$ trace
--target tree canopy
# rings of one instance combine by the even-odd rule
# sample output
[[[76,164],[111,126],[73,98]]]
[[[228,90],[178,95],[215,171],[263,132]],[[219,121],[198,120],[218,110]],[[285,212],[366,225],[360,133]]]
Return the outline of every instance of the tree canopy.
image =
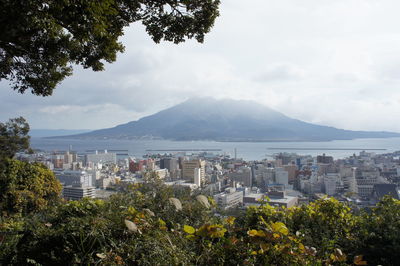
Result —
[[[28,136],[29,130],[29,125],[23,117],[11,119],[9,121],[4,123],[0,123],[0,162],[7,158],[12,158],[17,152],[22,151],[29,149],[29,143],[30,137]]]
[[[3,163],[0,169],[0,212],[10,214],[18,213],[27,214],[31,212],[37,211],[42,209],[52,202],[57,201],[61,193],[61,185],[52,171],[42,164],[25,162],[13,159],[7,159]]]
[[[203,42],[205,33],[209,32],[218,14],[219,0],[47,0],[26,0],[22,1],[8,0],[1,0],[0,23],[2,27],[0,34],[0,80],[8,80],[13,89],[23,94],[29,88],[34,95],[48,96],[52,94],[54,88],[66,77],[72,74],[72,64],[79,64],[86,68],[90,68],[95,71],[104,70],[104,62],[112,62],[116,60],[116,53],[123,52],[124,46],[117,39],[123,35],[123,29],[131,23],[140,21],[145,27],[148,34],[157,43],[163,40],[178,43],[182,42],[187,38],[195,38],[198,42]]]

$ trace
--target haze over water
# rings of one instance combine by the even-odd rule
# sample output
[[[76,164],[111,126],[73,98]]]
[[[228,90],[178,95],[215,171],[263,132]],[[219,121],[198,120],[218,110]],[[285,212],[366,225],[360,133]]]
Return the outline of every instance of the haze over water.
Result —
[[[355,153],[358,154],[361,150],[376,149],[384,149],[382,150],[370,150],[378,154],[394,152],[400,149],[400,138],[365,139],[343,140],[338,140],[326,142],[226,142],[204,141],[181,141],[159,140],[115,140],[111,139],[105,140],[55,139],[31,138],[31,146],[35,149],[39,149],[47,151],[63,151],[68,149],[71,144],[74,151],[83,152],[90,150],[128,150],[129,156],[140,158],[144,155],[150,153],[158,154],[172,153],[176,150],[188,150],[192,149],[196,150],[207,149],[221,149],[212,153],[227,154],[234,156],[234,149],[237,148],[237,157],[247,160],[260,160],[269,157],[275,153],[284,152],[315,156],[324,153],[338,159],[348,157]],[[166,150],[175,150],[170,152]]]

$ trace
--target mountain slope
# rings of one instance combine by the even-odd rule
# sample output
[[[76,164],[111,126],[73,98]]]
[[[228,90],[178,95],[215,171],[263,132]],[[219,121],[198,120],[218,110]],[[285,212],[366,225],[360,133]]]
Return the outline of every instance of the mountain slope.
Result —
[[[352,131],[317,125],[290,118],[269,108],[251,101],[217,100],[209,98],[195,98],[187,101],[144,118],[111,128],[98,130],[82,134],[67,136],[71,138],[121,138],[125,139],[146,138],[158,138],[178,140],[207,140],[230,141],[322,141],[343,139],[400,137],[399,133],[382,132]]]
[[[60,136],[65,136],[73,134],[78,134],[85,133],[90,131],[92,131],[88,129],[76,130],[56,129],[30,129],[29,134],[32,137],[41,137]]]

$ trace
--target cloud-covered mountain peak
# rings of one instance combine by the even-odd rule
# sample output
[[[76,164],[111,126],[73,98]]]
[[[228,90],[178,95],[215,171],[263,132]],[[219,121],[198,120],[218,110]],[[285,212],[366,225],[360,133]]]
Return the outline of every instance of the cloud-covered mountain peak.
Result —
[[[193,98],[152,115],[108,129],[104,129],[73,136],[81,138],[122,138],[126,139],[147,138],[158,138],[178,140],[202,140],[237,141],[322,141],[340,139],[386,137],[400,136],[396,133],[352,131],[317,125],[290,118],[281,113],[263,105],[250,101],[225,99],[219,100],[211,98]]]

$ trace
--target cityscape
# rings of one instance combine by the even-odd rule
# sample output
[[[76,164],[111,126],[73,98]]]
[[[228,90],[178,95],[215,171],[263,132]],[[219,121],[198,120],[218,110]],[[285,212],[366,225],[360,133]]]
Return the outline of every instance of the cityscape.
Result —
[[[283,1],[269,0],[79,0],[1,0],[0,8],[0,265],[70,266],[74,265],[259,266],[327,266],[400,265],[400,124],[396,122],[400,116],[400,1],[390,0],[287,0]]]
[[[68,150],[64,152],[36,152],[32,154],[18,154],[19,159],[34,162],[41,162],[51,169],[63,186],[63,198],[70,200],[77,200],[84,197],[105,198],[133,184],[160,180],[166,185],[212,196],[221,209],[238,208],[245,208],[249,206],[260,205],[267,196],[270,205],[290,207],[306,204],[314,200],[326,197],[334,197],[340,201],[348,203],[355,208],[373,207],[386,194],[399,200],[400,168],[400,152],[381,154],[363,151],[343,159],[336,159],[328,154],[323,154],[313,157],[309,155],[300,155],[293,153],[275,153],[272,158],[258,161],[246,161],[235,156],[216,154],[218,150],[204,151],[200,149],[195,151],[166,151],[162,154],[148,154],[142,158],[133,158],[128,156],[128,151],[118,150],[88,151],[84,154]]]

